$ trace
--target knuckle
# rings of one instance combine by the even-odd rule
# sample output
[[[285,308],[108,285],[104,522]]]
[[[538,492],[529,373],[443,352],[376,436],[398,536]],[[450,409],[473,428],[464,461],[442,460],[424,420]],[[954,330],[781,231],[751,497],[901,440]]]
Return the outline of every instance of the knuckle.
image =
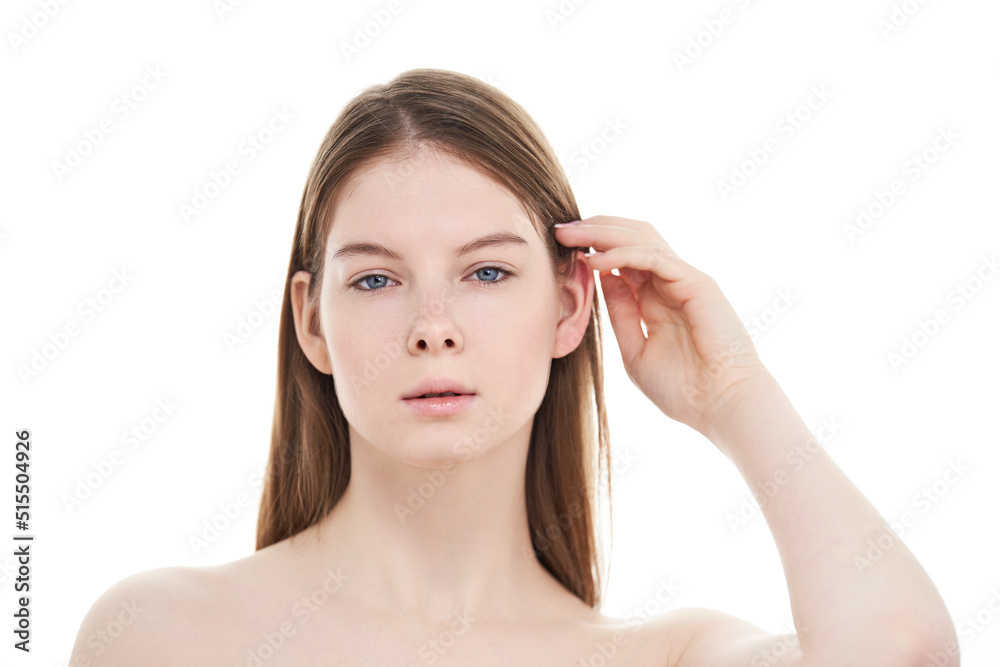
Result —
[[[649,254],[651,265],[657,267],[664,265],[668,262],[671,257],[669,252],[664,247],[655,247],[651,249]]]

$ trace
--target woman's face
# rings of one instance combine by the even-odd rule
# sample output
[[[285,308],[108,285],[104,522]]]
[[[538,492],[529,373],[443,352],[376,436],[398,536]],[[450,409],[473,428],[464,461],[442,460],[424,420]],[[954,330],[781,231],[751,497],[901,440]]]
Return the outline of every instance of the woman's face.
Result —
[[[593,279],[585,264],[569,287],[559,288],[545,246],[517,199],[489,178],[443,154],[425,149],[409,160],[381,161],[358,176],[335,212],[327,243],[318,314],[323,334],[308,357],[323,372],[332,373],[340,403],[355,437],[360,437],[388,455],[414,465],[431,467],[478,458],[528,428],[546,392],[551,360],[573,351],[585,332],[593,299]],[[464,409],[445,415],[427,415],[418,410],[420,399],[410,399],[428,379],[449,379],[473,395]]]

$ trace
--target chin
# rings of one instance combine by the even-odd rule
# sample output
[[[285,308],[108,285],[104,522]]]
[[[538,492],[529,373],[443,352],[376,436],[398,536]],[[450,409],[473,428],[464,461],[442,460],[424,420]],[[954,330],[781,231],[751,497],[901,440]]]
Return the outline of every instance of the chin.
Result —
[[[483,456],[487,452],[480,450],[470,451],[469,447],[455,446],[453,439],[438,443],[428,442],[425,438],[424,442],[413,442],[402,448],[378,448],[381,452],[395,461],[404,464],[416,467],[434,470],[449,469]]]

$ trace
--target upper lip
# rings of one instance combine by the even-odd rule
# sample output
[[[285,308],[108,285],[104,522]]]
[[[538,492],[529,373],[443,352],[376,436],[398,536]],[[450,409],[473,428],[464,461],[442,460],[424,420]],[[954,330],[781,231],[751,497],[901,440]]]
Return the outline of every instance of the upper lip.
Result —
[[[404,395],[404,399],[416,398],[429,393],[437,393],[452,392],[458,394],[474,394],[459,381],[443,377],[436,377],[434,378],[428,378],[421,382],[416,388]]]

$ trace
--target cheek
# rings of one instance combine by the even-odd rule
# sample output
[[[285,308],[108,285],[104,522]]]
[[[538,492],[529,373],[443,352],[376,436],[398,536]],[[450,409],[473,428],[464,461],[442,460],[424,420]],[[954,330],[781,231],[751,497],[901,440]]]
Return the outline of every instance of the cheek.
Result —
[[[496,347],[505,349],[509,355],[507,359],[526,359],[549,355],[554,334],[554,325],[549,310],[544,304],[533,302],[519,305],[501,318],[484,319],[490,328],[488,335],[484,332],[483,338],[489,338]]]
[[[554,304],[544,302],[536,297],[532,300],[519,302],[508,312],[478,318],[474,329],[468,329],[466,348],[473,363],[463,363],[460,367],[474,373],[474,381],[501,391],[504,400],[524,415],[535,413],[545,394],[551,365],[551,355],[555,333]]]
[[[340,316],[327,324],[329,328],[325,329],[333,376],[342,404],[351,394],[362,394],[373,391],[385,384],[399,363],[406,353],[406,335],[402,324],[387,317],[377,318],[371,313],[343,309]]]

